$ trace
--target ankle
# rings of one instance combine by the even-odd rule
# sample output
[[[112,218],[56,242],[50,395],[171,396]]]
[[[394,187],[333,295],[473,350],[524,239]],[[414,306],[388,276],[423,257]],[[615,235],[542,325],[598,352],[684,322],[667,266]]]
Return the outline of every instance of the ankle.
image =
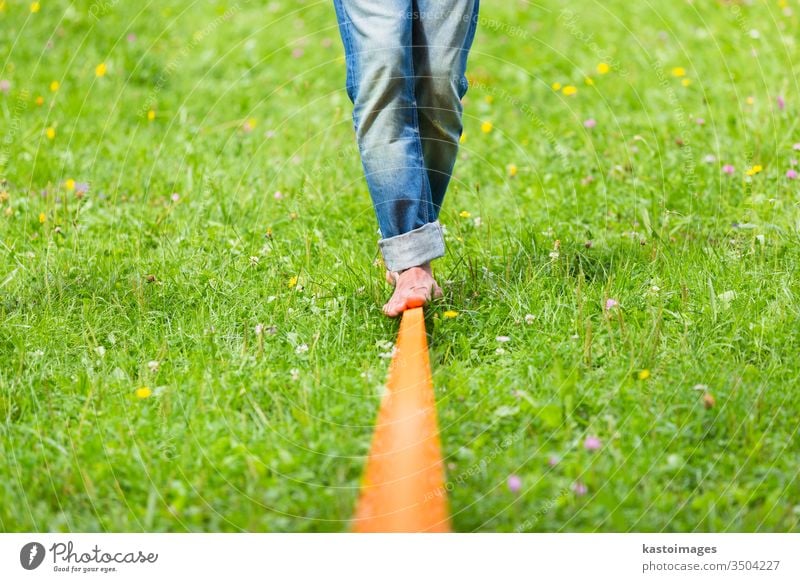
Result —
[[[427,262],[420,265],[409,267],[409,268],[397,271],[395,272],[399,275],[403,275],[402,274],[413,269],[419,269],[423,270],[427,274],[432,276],[432,268],[430,262]]]

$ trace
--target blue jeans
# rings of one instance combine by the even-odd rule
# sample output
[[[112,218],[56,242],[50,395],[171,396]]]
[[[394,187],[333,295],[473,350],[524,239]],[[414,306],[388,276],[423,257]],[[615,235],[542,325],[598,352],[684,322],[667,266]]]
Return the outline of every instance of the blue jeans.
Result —
[[[445,255],[444,239],[438,216],[452,172],[463,127],[461,99],[467,91],[466,64],[478,21],[479,0],[333,0],[346,56],[346,89],[353,106],[353,122],[365,176],[380,228],[379,246],[388,270],[400,271]]]

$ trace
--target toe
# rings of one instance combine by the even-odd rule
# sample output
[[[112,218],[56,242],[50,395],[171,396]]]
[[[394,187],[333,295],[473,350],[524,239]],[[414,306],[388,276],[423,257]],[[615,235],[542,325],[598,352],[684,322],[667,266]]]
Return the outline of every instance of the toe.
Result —
[[[386,316],[394,318],[398,316],[402,311],[402,304],[398,305],[397,299],[393,296],[383,307],[383,311]]]

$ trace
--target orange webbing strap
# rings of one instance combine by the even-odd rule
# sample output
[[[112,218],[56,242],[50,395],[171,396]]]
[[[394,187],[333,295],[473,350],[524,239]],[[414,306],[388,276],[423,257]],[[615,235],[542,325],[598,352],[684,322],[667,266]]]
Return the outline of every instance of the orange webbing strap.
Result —
[[[391,362],[386,392],[382,400],[353,523],[354,532],[445,532],[450,530],[440,445],[424,318],[422,306],[404,312],[399,331],[395,354]]]

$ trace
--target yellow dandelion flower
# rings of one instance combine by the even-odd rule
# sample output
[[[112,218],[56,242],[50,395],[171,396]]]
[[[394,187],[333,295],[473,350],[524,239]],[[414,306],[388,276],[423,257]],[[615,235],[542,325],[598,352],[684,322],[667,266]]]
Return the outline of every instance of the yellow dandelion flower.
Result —
[[[594,84],[594,80],[590,77],[586,76],[588,77],[585,77],[584,81],[587,86],[593,86]]]
[[[55,80],[51,82],[49,87],[51,92],[55,92],[59,90],[60,86],[60,83]]]
[[[107,67],[105,63],[101,63],[97,65],[95,69],[95,73],[97,77],[102,77],[106,75],[107,71]]]
[[[610,71],[610,67],[607,63],[603,62],[602,62],[597,65],[596,69],[598,73],[602,75],[606,74]]]
[[[443,317],[446,319],[451,319],[455,318],[460,314],[456,311],[452,310],[448,310],[443,313]]]
[[[754,99],[752,96],[748,96],[745,101],[747,105],[753,105],[754,103]]]
[[[488,104],[492,104],[494,100],[494,96],[489,94],[484,97],[485,102]]]
[[[459,215],[462,218],[469,218],[471,215],[472,214],[468,211],[464,210],[460,212]]]
[[[65,188],[68,190],[74,190],[76,185],[75,179],[69,178],[64,183]]]
[[[486,134],[490,133],[492,131],[493,127],[493,126],[492,122],[488,121],[484,121],[481,125],[481,131]]]
[[[558,91],[562,88],[562,84],[558,82],[554,82],[551,86],[552,90],[557,91]]]
[[[577,94],[577,89],[576,87],[571,85],[566,85],[568,86],[564,86],[562,90],[562,94],[566,96],[572,96],[576,94]]]
[[[154,120],[156,116],[156,113],[153,109],[149,110],[147,114],[147,118],[149,121],[153,121]]]
[[[7,7],[6,2],[5,0],[0,0],[0,13],[5,12]]]
[[[42,106],[44,103],[44,98],[41,96],[37,96],[35,103],[38,106]]]
[[[287,287],[292,288],[296,286],[298,281],[298,277],[297,276],[293,276],[288,280]]]
[[[148,386],[144,386],[135,390],[135,394],[137,398],[142,399],[146,399],[152,395],[152,391]]]
[[[462,132],[462,133],[459,139],[459,143],[465,143],[467,139],[467,135],[466,132]]]
[[[4,190],[0,191],[0,204],[4,203],[8,201],[10,196],[8,192]]]
[[[506,169],[507,169],[508,174],[510,177],[514,177],[518,174],[518,169],[516,165],[514,164],[508,164]]]
[[[681,85],[685,87],[687,87],[691,85],[692,84],[692,80],[689,78],[683,78],[681,81]]]
[[[671,69],[671,74],[676,77],[684,77],[686,74],[686,69],[683,67],[675,67]]]
[[[56,130],[52,127],[48,127],[46,130],[46,137],[51,140],[55,138],[56,134]]]
[[[45,213],[40,213],[38,217],[39,223],[42,224],[46,222],[47,218]]]
[[[646,380],[651,377],[649,376],[651,375],[649,370],[647,369],[643,369],[639,371],[637,376],[639,380]]]
[[[763,166],[761,165],[753,165],[753,166],[749,168],[746,172],[747,177],[748,176],[753,176],[763,171]]]
[[[41,6],[40,2],[36,1],[37,2],[32,2],[30,5],[30,12],[33,13],[38,13],[40,10]]]
[[[13,215],[13,210],[10,206],[5,209],[4,213],[6,217],[9,217]]]

